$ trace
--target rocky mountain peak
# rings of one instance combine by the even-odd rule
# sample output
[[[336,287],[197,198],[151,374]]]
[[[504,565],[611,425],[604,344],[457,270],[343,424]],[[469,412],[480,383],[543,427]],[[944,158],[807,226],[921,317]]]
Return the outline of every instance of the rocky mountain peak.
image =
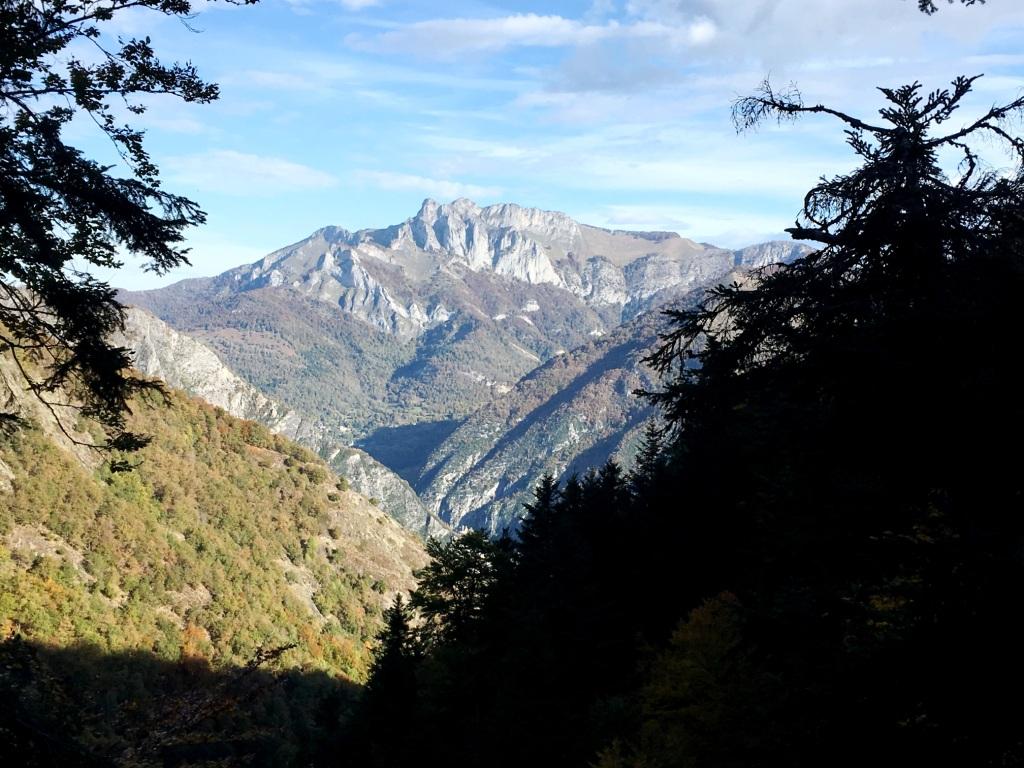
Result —
[[[448,204],[441,207],[448,215],[454,214],[464,217],[475,217],[479,216],[482,210],[478,204],[467,198],[459,198]]]
[[[228,272],[213,282],[226,294],[265,288],[295,290],[319,301],[337,305],[342,311],[405,341],[446,322],[455,314],[483,318],[526,316],[527,333],[536,320],[518,310],[530,300],[550,305],[550,298],[541,294],[550,288],[567,291],[568,306],[596,311],[604,318],[586,330],[599,332],[667,299],[671,293],[709,282],[736,266],[759,266],[773,260],[784,260],[792,253],[792,244],[771,244],[736,252],[695,243],[674,233],[614,231],[582,224],[565,214],[505,202],[484,207],[465,197],[445,203],[427,197],[414,216],[390,227],[351,232],[339,227],[324,227],[302,241],[274,252],[257,263]],[[565,327],[551,315],[552,328]],[[543,346],[530,355],[550,353]]]
[[[419,211],[414,218],[431,224],[436,220],[438,211],[440,204],[431,198],[425,198]]]

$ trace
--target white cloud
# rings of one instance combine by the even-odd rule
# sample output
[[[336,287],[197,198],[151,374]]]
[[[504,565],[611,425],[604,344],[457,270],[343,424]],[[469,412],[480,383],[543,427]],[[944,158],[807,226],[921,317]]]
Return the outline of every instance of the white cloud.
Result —
[[[474,185],[451,180],[430,178],[416,175],[381,171],[359,171],[352,175],[354,179],[385,190],[415,192],[441,199],[452,199],[462,197],[477,199],[495,198],[502,194],[502,190],[498,187]]]
[[[616,11],[616,4],[615,0],[592,0],[591,4],[583,17],[588,20],[600,20],[613,15]]]
[[[377,6],[381,4],[381,0],[333,0],[348,10],[355,11],[359,11],[371,7]],[[301,15],[308,15],[310,12],[310,7],[315,4],[317,0],[284,0],[292,9]]]
[[[773,69],[822,54],[829,58],[869,56],[874,51],[899,52],[903,56],[915,56],[929,40],[977,40],[992,31],[1023,24],[1019,0],[992,0],[983,7],[941,4],[940,12],[930,18],[921,14],[913,0],[807,0],[685,0],[630,0],[626,7],[627,14],[634,18],[670,23],[697,15],[710,19],[717,29],[715,54],[719,59],[756,60],[763,66]]]
[[[178,184],[189,186],[199,190],[241,196],[270,196],[283,192],[334,187],[338,183],[335,177],[317,169],[280,158],[243,153],[232,150],[211,150],[203,153],[170,157],[163,161],[162,166],[168,178]]]
[[[458,92],[520,92],[532,84],[523,78],[477,77],[461,72],[450,73],[416,66],[395,66],[390,64],[342,59],[335,54],[327,55],[319,53],[299,54],[283,49],[269,49],[262,52],[262,60],[259,67],[235,70],[219,77],[218,82],[223,86],[231,86],[234,90],[249,89],[255,92],[278,91],[318,98],[326,96],[349,97],[354,91],[379,90],[379,86],[419,86]]]
[[[371,36],[351,34],[345,40],[352,47],[368,51],[411,52],[426,56],[445,58],[468,52],[495,52],[518,47],[535,47],[550,48],[583,46],[611,40],[638,40],[655,41],[675,47],[702,46],[714,39],[716,32],[714,23],[706,17],[697,17],[687,21],[671,24],[644,19],[625,24],[615,20],[602,23],[588,23],[560,16],[529,13],[493,18],[459,18],[435,19],[413,23]]]

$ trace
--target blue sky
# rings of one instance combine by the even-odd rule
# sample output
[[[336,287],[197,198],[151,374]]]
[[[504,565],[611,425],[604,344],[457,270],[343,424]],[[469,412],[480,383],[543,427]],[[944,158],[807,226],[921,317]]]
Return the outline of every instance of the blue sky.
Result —
[[[733,247],[782,235],[816,178],[853,167],[836,123],[814,119],[737,136],[728,119],[731,100],[752,90],[764,76],[799,85],[806,99],[869,115],[881,105],[873,87],[921,80],[927,88],[941,87],[956,75],[986,73],[963,119],[993,103],[1015,98],[1024,86],[1024,1],[992,0],[980,7],[945,6],[932,18],[918,13],[914,0],[582,0],[578,2],[405,2],[401,0],[265,0],[253,8],[211,3],[191,24],[199,33],[150,12],[133,13],[115,22],[120,35],[150,35],[164,59],[192,60],[204,76],[221,84],[222,98],[213,105],[191,106],[154,98],[143,121],[152,155],[162,169],[166,187],[197,199],[209,214],[208,224],[190,234],[193,266],[160,278],[142,272],[133,261],[109,280],[126,288],[150,287],[243,264],[330,223],[353,229],[389,225],[414,215],[425,196],[445,201],[466,195],[483,204],[506,201],[566,212],[584,222],[610,227],[673,230],[695,239]],[[98,153],[106,151],[83,123],[78,139]]]

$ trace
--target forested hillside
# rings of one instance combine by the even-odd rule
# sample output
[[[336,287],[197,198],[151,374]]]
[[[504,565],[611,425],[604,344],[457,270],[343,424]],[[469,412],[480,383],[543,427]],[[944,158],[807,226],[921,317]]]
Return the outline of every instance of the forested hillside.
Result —
[[[129,748],[149,750],[147,760],[191,742],[198,753],[239,755],[269,749],[263,764],[285,764],[312,745],[317,712],[366,676],[370,640],[379,628],[382,609],[392,595],[413,585],[412,570],[425,561],[420,543],[380,510],[354,492],[314,454],[252,422],[239,420],[208,404],[172,392],[168,402],[134,403],[130,426],[153,441],[138,453],[102,457],[73,446],[33,398],[19,393],[11,367],[1,369],[5,402],[20,401],[23,423],[0,436],[0,640],[0,688],[9,717],[0,728],[13,742],[57,739],[74,755],[113,759]],[[244,667],[269,651],[287,648],[264,669],[243,674]],[[258,679],[258,696],[240,711],[235,697]],[[120,460],[129,463],[131,471],[112,471]]]

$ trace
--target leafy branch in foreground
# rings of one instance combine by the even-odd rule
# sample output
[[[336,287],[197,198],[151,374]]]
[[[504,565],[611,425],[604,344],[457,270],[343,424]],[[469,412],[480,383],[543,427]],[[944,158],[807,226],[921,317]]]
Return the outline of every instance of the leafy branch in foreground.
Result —
[[[12,356],[28,389],[56,416],[60,408],[71,407],[104,426],[109,438],[102,447],[131,449],[146,441],[126,430],[127,401],[136,393],[160,387],[130,375],[130,352],[109,342],[110,333],[123,327],[124,315],[113,288],[90,274],[89,268],[118,268],[124,252],[144,259],[146,269],[160,273],[188,262],[182,232],[206,220],[197,203],[162,189],[158,169],[144,149],[144,132],[121,121],[119,114],[141,115],[147,110],[142,98],[165,95],[190,103],[206,103],[218,98],[217,86],[201,80],[191,63],[165,65],[158,59],[149,37],[111,40],[103,25],[127,11],[150,11],[187,22],[193,11],[191,0],[103,0],[94,3],[71,0],[0,0],[0,353]],[[121,166],[103,165],[65,141],[65,128],[75,116],[87,116],[115,147]]]

